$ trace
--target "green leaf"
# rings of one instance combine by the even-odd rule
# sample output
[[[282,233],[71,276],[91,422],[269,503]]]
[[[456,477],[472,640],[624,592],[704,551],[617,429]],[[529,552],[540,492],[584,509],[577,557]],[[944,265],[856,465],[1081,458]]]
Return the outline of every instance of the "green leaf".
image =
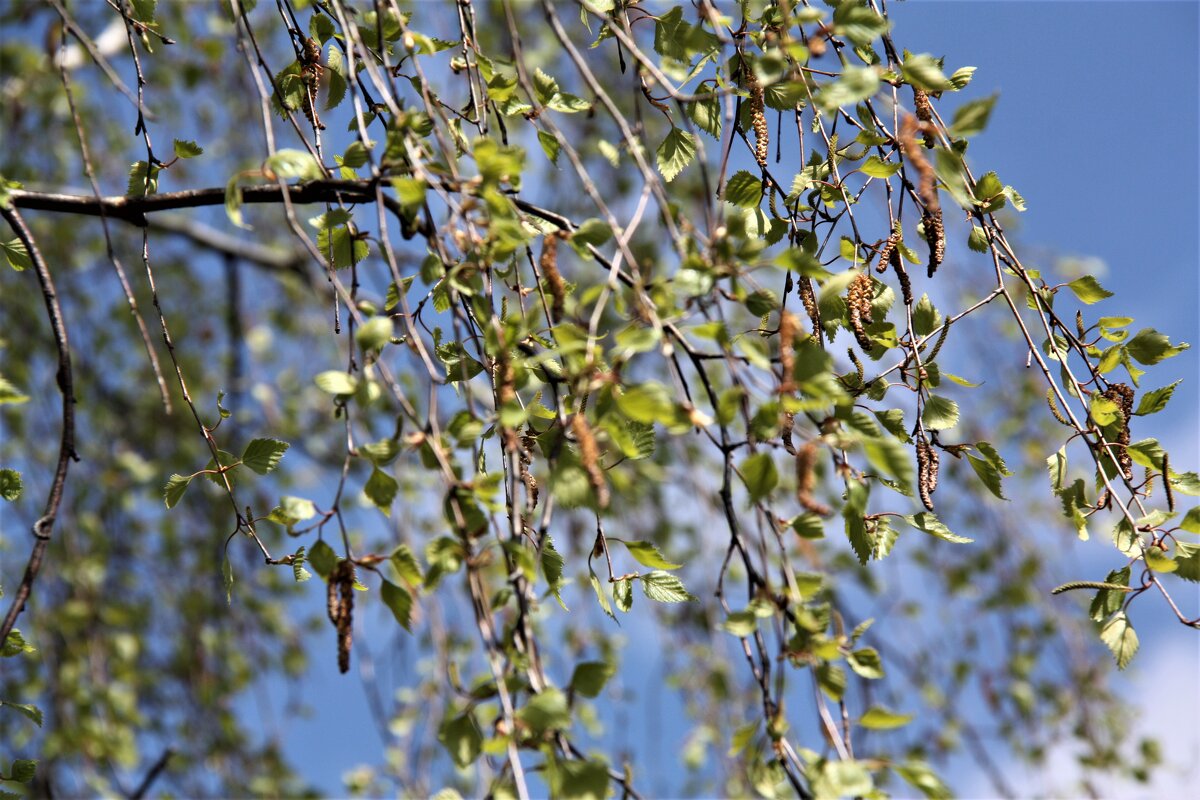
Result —
[[[18,759],[13,761],[10,770],[9,779],[20,783],[28,783],[32,781],[36,775],[38,761],[27,759]]]
[[[6,242],[0,242],[0,247],[3,251],[8,265],[15,271],[19,272],[32,267],[32,262],[25,246],[20,240],[15,238]]]
[[[874,39],[889,30],[890,23],[866,4],[854,2],[842,2],[836,4],[832,21],[835,33],[846,37],[858,47],[869,47]]]
[[[7,635],[2,645],[0,645],[0,657],[9,658],[28,653],[33,653],[37,651],[36,647],[26,641],[19,629],[13,628]]]
[[[987,125],[994,106],[998,99],[998,95],[994,94],[988,97],[967,102],[956,110],[949,131],[951,136],[957,138],[969,138],[982,132]]]
[[[301,583],[311,579],[312,575],[303,566],[305,559],[305,546],[301,546],[292,556],[293,559],[292,564],[294,580],[298,583]]]
[[[544,131],[538,130],[537,135],[538,141],[542,148],[544,153],[551,162],[557,166],[557,162],[560,150],[560,145],[558,139],[551,134]]]
[[[473,716],[469,711],[456,716],[446,718],[439,727],[437,737],[454,762],[461,770],[473,764],[482,751],[483,737]]]
[[[7,404],[18,404],[27,402],[30,398],[25,394],[18,390],[16,386],[1,376],[0,377],[0,405]]]
[[[324,177],[324,172],[319,161],[309,152],[303,150],[283,148],[278,150],[264,162],[264,167],[278,177],[286,179],[297,178],[304,180],[318,180]]]
[[[721,627],[725,631],[740,638],[751,636],[758,628],[758,617],[753,611],[737,611],[729,614]]]
[[[337,396],[344,396],[353,395],[359,382],[356,377],[348,373],[330,369],[315,376],[314,381],[319,388],[328,393]]]
[[[1164,409],[1171,398],[1176,388],[1182,382],[1181,380],[1164,387],[1147,392],[1141,398],[1137,407],[1134,411],[1134,415],[1151,415]]]
[[[312,501],[304,498],[284,495],[280,499],[280,503],[268,514],[268,520],[286,526],[290,533],[296,523],[309,519],[316,515],[316,508]]]
[[[745,170],[740,170],[728,179],[725,190],[725,199],[729,202],[743,208],[757,208],[761,203],[763,196],[763,188],[761,180]]]
[[[604,613],[615,621],[616,617],[612,610],[611,604],[601,585],[600,581],[594,573],[590,573],[590,583],[597,597],[601,607]]]
[[[0,707],[8,707],[20,713],[35,723],[38,727],[42,727],[43,723],[43,713],[41,709],[35,705],[29,704],[21,704],[0,700]]]
[[[186,491],[191,481],[193,476],[185,476],[173,473],[170,477],[164,488],[164,498],[167,509],[174,508]]]
[[[628,613],[632,606],[633,600],[632,583],[632,579],[627,578],[617,580],[612,583],[612,592],[614,604],[618,609],[624,613]]]
[[[680,568],[682,564],[673,563],[667,560],[653,544],[646,542],[620,540],[638,562],[645,566],[658,569],[671,570]]]
[[[887,730],[902,727],[911,722],[915,715],[898,713],[881,706],[871,706],[858,722],[862,727],[874,730]]]
[[[645,594],[649,599],[658,602],[669,603],[690,601],[699,599],[687,591],[680,579],[672,574],[659,570],[654,571],[641,577],[642,586]]]
[[[929,54],[910,55],[901,66],[902,74],[905,82],[929,92],[938,92],[956,89],[955,85],[944,74],[937,60]]]
[[[838,79],[823,86],[816,99],[818,106],[828,114],[843,106],[851,106],[874,95],[879,88],[880,83],[878,71],[871,67],[862,67],[846,66]]]
[[[553,687],[548,687],[530,699],[518,713],[518,718],[528,726],[534,735],[539,737],[544,733],[551,730],[565,730],[571,726],[571,716],[566,697],[562,691]]]
[[[288,443],[277,439],[265,438],[255,438],[247,445],[241,459],[244,465],[260,475],[264,475],[272,471],[278,464],[284,453],[289,447]]]
[[[381,586],[381,596],[383,601],[392,612],[397,622],[407,631],[411,633],[411,615],[413,604],[413,598],[408,590],[389,581],[383,580]]]
[[[878,652],[873,648],[866,647],[853,651],[846,656],[847,662],[855,673],[862,677],[869,679],[880,679],[884,678],[884,672]]]
[[[952,533],[932,512],[921,512],[915,515],[907,515],[901,516],[908,524],[917,529],[952,543],[970,543],[974,540]]]
[[[665,181],[670,182],[692,161],[696,153],[696,144],[693,135],[673,126],[671,130],[656,150],[656,159],[657,165]]]
[[[743,460],[739,466],[739,472],[749,492],[752,502],[757,502],[767,496],[777,486],[779,478],[775,462],[769,453],[761,452],[752,455]]]
[[[373,352],[379,350],[390,341],[394,331],[392,320],[388,317],[377,316],[366,321],[355,333],[355,341],[364,352]]]
[[[914,759],[910,759],[901,765],[893,767],[898,774],[908,783],[923,793],[925,797],[931,800],[950,800],[955,796],[951,791],[926,762]]]
[[[615,671],[612,665],[606,662],[582,662],[575,667],[570,683],[570,687],[573,692],[591,698],[598,697],[609,678],[613,675]]]
[[[859,169],[861,172],[869,177],[882,179],[889,178],[896,174],[900,169],[902,165],[899,161],[895,162],[884,162],[877,156],[871,155],[863,164]]]
[[[720,139],[722,127],[722,116],[719,97],[715,95],[688,103],[685,107],[686,113],[700,129],[715,139]]]
[[[0,497],[9,502],[14,502],[19,498],[22,492],[23,486],[21,475],[17,470],[7,469],[0,469]]]
[[[226,185],[224,199],[224,207],[228,218],[236,227],[246,230],[253,229],[244,222],[241,207],[243,203],[243,192],[239,182],[240,174],[235,174],[229,180]]]
[[[927,295],[923,294],[913,308],[913,318],[914,330],[918,335],[925,336],[938,328],[941,324],[941,315]]]
[[[1138,637],[1125,612],[1118,610],[1102,627],[1100,631],[1100,638],[1114,655],[1118,668],[1123,670],[1130,662],[1136,653],[1139,647]]]
[[[193,158],[203,154],[204,150],[195,141],[175,139],[173,144],[176,157],[183,159]]]
[[[932,430],[943,430],[955,427],[959,420],[959,413],[957,404],[952,400],[931,394],[926,402],[922,418],[926,427]]]
[[[158,189],[158,177],[161,167],[157,165],[148,165],[148,161],[136,161],[131,167],[126,194],[132,197],[142,197],[156,193]]]
[[[891,436],[882,436],[863,439],[863,448],[869,463],[878,471],[893,479],[904,494],[909,495],[913,484],[914,472],[912,461],[902,444]]]
[[[1128,589],[1115,588],[1117,589],[1100,589],[1093,598],[1089,610],[1089,615],[1092,620],[1099,622],[1120,609],[1127,593]],[[1127,566],[1119,570],[1111,571],[1104,582],[1117,587],[1128,587],[1131,573],[1131,569]]]
[[[674,404],[665,387],[658,383],[648,382],[630,388],[615,397],[617,407],[623,415],[636,422],[649,424],[657,422],[668,423],[674,419]]]
[[[1149,365],[1156,364],[1189,348],[1187,343],[1172,345],[1166,335],[1162,334],[1151,328],[1144,328],[1125,344],[1125,348],[1129,355],[1142,364]]]
[[[1077,296],[1080,301],[1086,304],[1093,304],[1114,295],[1112,292],[1105,290],[1093,276],[1085,275],[1065,285]]]
[[[421,567],[415,555],[407,544],[400,544],[393,552],[390,557],[391,564],[401,579],[412,586],[420,586],[424,581]]]
[[[324,540],[318,540],[311,548],[308,554],[308,562],[322,578],[327,580],[337,563],[338,557],[331,547]]]
[[[398,493],[399,485],[396,479],[382,470],[374,468],[364,487],[364,492],[374,505],[380,509],[386,516],[390,516],[392,503]]]
[[[1200,582],[1200,544],[1194,544],[1182,542],[1176,542],[1175,561],[1177,565],[1175,575],[1185,580],[1193,582]]]
[[[731,738],[731,745],[727,755],[730,757],[737,757],[752,742],[761,724],[761,718],[745,724],[741,726],[736,730]]]
[[[1180,527],[1184,530],[1196,534],[1200,534],[1200,507],[1193,507],[1187,511],[1180,523]]]
[[[608,767],[604,762],[595,760],[569,760],[560,762],[557,767],[558,785],[552,796],[564,800],[604,800],[608,797],[609,779]]]
[[[596,248],[612,238],[612,229],[608,223],[600,219],[592,218],[584,221],[572,234],[570,241],[572,245],[580,255],[590,259],[591,255],[587,248],[588,244]]]
[[[333,268],[340,269],[362,262],[369,256],[369,247],[354,225],[349,211],[342,209],[335,209],[325,214],[308,219],[309,225],[317,229],[317,249]]]

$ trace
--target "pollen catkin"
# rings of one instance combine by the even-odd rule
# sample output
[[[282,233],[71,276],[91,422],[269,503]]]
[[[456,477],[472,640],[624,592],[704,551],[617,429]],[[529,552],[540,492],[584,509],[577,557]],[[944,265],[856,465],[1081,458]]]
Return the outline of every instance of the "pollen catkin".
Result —
[[[898,271],[900,268],[900,254],[897,246],[901,240],[901,236],[899,232],[893,232],[884,242],[879,251],[879,256],[876,268],[877,272],[882,274],[886,271],[889,263],[895,265]]]
[[[565,304],[566,286],[557,265],[557,250],[559,239],[557,234],[544,236],[543,247],[539,261],[539,267],[541,275],[552,298],[551,310],[553,319],[550,324],[557,324],[563,317]]]
[[[572,431],[578,444],[580,459],[587,473],[590,485],[595,493],[598,504],[601,508],[606,508],[609,503],[609,490],[599,463],[600,458],[599,449],[594,435],[586,419],[583,414],[577,413],[572,418]]]
[[[819,516],[828,516],[832,509],[813,498],[812,493],[816,486],[816,476],[815,469],[819,453],[819,445],[814,441],[809,441],[797,451],[795,461],[797,487],[796,492],[797,501],[804,509]]]
[[[940,460],[937,452],[922,435],[916,442],[916,452],[918,467],[918,486],[920,498],[926,509],[933,513],[934,508],[931,496],[937,487]]]
[[[537,482],[529,469],[532,463],[532,456],[533,448],[537,445],[534,437],[530,435],[521,436],[520,442],[521,446],[518,451],[518,457],[520,478],[525,487],[526,495],[526,516],[531,515],[536,507],[539,499],[539,490]]]
[[[786,452],[792,455],[796,455],[796,449],[794,445],[792,436],[794,428],[794,414],[790,412],[781,412],[781,438]]]
[[[928,277],[932,277],[944,259],[945,249],[945,233],[941,208],[931,211],[927,211],[923,218],[923,225],[926,240],[929,246]]]
[[[746,70],[746,85],[750,93],[750,115],[755,138],[755,160],[761,168],[765,169],[767,165],[769,152],[769,128],[765,115],[764,91],[752,70]]]
[[[302,109],[306,117],[314,127],[321,130],[325,129],[316,111],[316,101],[319,84],[324,73],[324,67],[320,64],[321,50],[321,44],[314,38],[307,38],[304,43],[303,50],[300,60],[300,74],[305,90],[305,97]]]
[[[795,315],[785,310],[781,313],[779,331],[779,349],[780,353],[781,377],[779,392],[783,394],[789,394],[795,391],[794,378],[794,340],[799,327],[799,320]]]
[[[867,351],[872,349],[873,343],[865,332],[864,326],[872,323],[872,317],[871,302],[873,294],[873,288],[871,278],[865,273],[860,273],[850,283],[846,300],[848,308],[850,324],[855,337],[861,347]]]
[[[1132,459],[1128,452],[1128,446],[1130,442],[1130,422],[1133,410],[1134,390],[1122,383],[1113,383],[1101,396],[1116,404],[1122,416],[1121,425],[1116,442],[1117,450],[1117,461],[1124,476],[1127,480],[1132,478]]]
[[[327,592],[327,612],[337,631],[337,642],[338,664],[340,672],[344,673],[349,670],[353,623],[353,587],[355,583],[355,571],[353,563],[348,560],[340,560],[330,576]]]
[[[894,263],[894,265],[900,285],[903,299],[905,306],[910,307],[914,304],[910,280],[906,269],[897,259]]]
[[[802,277],[799,282],[798,291],[802,304],[811,323],[814,335],[820,337],[821,325],[819,309],[810,279],[806,277]]]
[[[913,86],[915,112],[918,119],[924,123],[930,123],[929,126],[921,126],[924,142],[924,146],[928,149],[933,149],[936,143],[932,132],[933,110],[927,93],[923,90]]]
[[[1169,461],[1167,453],[1164,452],[1163,459],[1162,468],[1165,496],[1167,501],[1168,511],[1173,513],[1175,509],[1175,505],[1170,476]]]

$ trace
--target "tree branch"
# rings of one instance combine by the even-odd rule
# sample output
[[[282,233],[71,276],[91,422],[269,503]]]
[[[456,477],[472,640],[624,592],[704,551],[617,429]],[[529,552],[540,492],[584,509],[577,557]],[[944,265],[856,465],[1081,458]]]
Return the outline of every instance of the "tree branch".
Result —
[[[94,216],[106,215],[140,227],[148,226],[147,214],[165,211],[225,204],[225,189],[215,187],[141,196],[110,196],[100,197],[15,190],[10,192],[11,203],[17,208]],[[287,186],[288,197],[293,204],[311,204],[338,201],[349,203],[374,203],[376,198],[373,183],[369,181],[320,180]],[[242,204],[271,204],[283,202],[283,191],[278,185],[242,186]],[[391,212],[399,214],[400,206],[394,198],[384,195],[384,204]]]

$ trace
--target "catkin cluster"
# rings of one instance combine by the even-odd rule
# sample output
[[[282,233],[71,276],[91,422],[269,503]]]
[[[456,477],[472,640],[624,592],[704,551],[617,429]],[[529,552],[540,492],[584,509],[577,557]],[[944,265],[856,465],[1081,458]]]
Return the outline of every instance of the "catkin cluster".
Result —
[[[932,129],[933,115],[932,105],[927,94],[924,90],[914,86],[913,90],[914,96],[914,105],[916,116],[922,123],[932,123],[928,126],[921,125],[924,145],[928,149],[933,149],[936,144]]]
[[[600,462],[599,448],[595,436],[583,414],[578,412],[572,419],[572,431],[578,445],[580,459],[586,471],[591,486],[595,494],[600,508],[606,508],[609,503],[609,491]]]
[[[816,486],[816,474],[815,469],[819,453],[819,444],[815,441],[809,441],[796,452],[795,463],[797,487],[796,492],[797,499],[800,505],[809,512],[822,516],[827,516],[831,513],[831,509],[814,498],[812,494]]]
[[[558,233],[545,236],[543,240],[543,246],[539,261],[540,274],[551,297],[551,324],[556,324],[563,318],[566,292],[566,284],[557,266],[557,254],[559,238]]]
[[[785,310],[781,313],[779,331],[779,346],[781,371],[780,394],[789,394],[795,391],[794,376],[794,342],[799,326],[799,319],[793,314]]]
[[[918,173],[917,191],[924,207],[922,221],[925,237],[929,247],[928,274],[931,278],[944,259],[945,249],[945,236],[942,211],[937,191],[937,178],[935,170],[916,143],[916,135],[918,131],[924,133],[932,131],[932,123],[917,120],[911,116],[906,116],[901,125],[900,143],[904,154]]]
[[[932,512],[934,508],[931,496],[937,488],[940,460],[939,455],[934,447],[922,436],[918,436],[916,443],[916,452],[918,467],[918,487],[920,498],[926,509]]]
[[[353,587],[355,583],[355,571],[353,563],[348,560],[340,560],[330,576],[327,591],[327,612],[337,631],[337,642],[338,664],[340,672],[344,673],[349,670],[353,622]]]
[[[883,274],[891,263],[896,269],[898,273],[901,268],[900,254],[898,246],[901,241],[901,234],[896,230],[885,240],[879,251],[876,272]]]
[[[751,70],[746,70],[746,85],[750,93],[750,116],[755,138],[755,160],[761,168],[766,169],[769,152],[769,128],[765,115],[764,90]]]
[[[1120,429],[1116,441],[1117,461],[1126,479],[1132,479],[1132,459],[1128,452],[1128,446],[1130,442],[1130,422],[1133,410],[1134,391],[1124,383],[1114,383],[1100,395],[1117,405],[1122,417]]]
[[[871,304],[873,293],[872,281],[868,274],[860,273],[851,282],[849,286],[846,300],[848,308],[850,324],[855,337],[861,347],[866,351],[871,351],[873,343],[866,333],[864,326],[873,323]]]
[[[300,59],[300,75],[305,88],[305,97],[302,109],[306,117],[314,127],[321,130],[325,129],[316,111],[316,102],[319,85],[324,73],[324,68],[320,62],[321,54],[321,45],[315,38],[307,38],[304,43]]]

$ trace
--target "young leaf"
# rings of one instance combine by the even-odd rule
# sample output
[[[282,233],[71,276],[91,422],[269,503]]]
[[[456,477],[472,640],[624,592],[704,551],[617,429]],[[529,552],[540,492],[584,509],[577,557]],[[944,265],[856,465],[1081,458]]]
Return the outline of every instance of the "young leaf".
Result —
[[[315,376],[314,381],[319,388],[328,393],[337,396],[344,396],[353,395],[358,385],[357,378],[351,374],[335,370],[328,370]]]
[[[570,683],[570,687],[573,692],[591,698],[598,697],[605,684],[615,671],[612,665],[606,662],[582,662],[575,667]]]
[[[270,472],[276,467],[289,445],[288,443],[280,440],[268,438],[256,438],[251,441],[245,449],[241,459],[244,465],[260,475],[264,475]]]
[[[905,726],[914,719],[914,714],[901,714],[880,706],[871,706],[858,722],[862,727],[874,730],[886,730]]]
[[[1114,296],[1112,292],[1105,290],[1093,276],[1085,275],[1065,285],[1084,303],[1092,304],[1109,297]]]
[[[203,154],[204,150],[195,141],[175,139],[173,144],[176,157],[183,159],[193,158]]]
[[[169,479],[164,488],[164,496],[166,507],[169,509],[174,507],[182,497],[186,491],[192,479],[192,476],[185,476],[177,474],[173,474]]]
[[[413,604],[412,594],[405,588],[383,579],[381,589],[381,596],[383,601],[392,612],[397,622],[407,631],[411,633],[411,615]]]
[[[0,242],[0,247],[3,251],[7,262],[12,269],[19,272],[32,267],[32,263],[24,243],[15,238],[6,242]]]
[[[739,471],[751,497],[752,502],[757,502],[765,497],[777,486],[779,478],[776,466],[770,454],[765,452],[761,452],[750,456],[741,462],[739,466]]]
[[[921,512],[915,515],[906,515],[902,517],[908,524],[917,529],[952,543],[970,543],[974,540],[952,533],[934,514],[927,512]]]
[[[395,478],[382,470],[375,468],[364,487],[364,491],[367,496],[385,515],[390,516],[391,506],[399,489],[399,485]]]
[[[1113,615],[1103,626],[1100,631],[1100,638],[1114,655],[1118,668],[1123,670],[1130,662],[1136,653],[1139,647],[1138,637],[1125,612],[1122,610]]]
[[[682,564],[673,563],[667,560],[652,543],[636,541],[631,542],[621,540],[632,556],[641,564],[648,567],[667,570],[678,569]]]
[[[23,488],[23,484],[21,474],[14,469],[0,469],[0,497],[9,502],[15,502],[19,497]]]
[[[691,162],[696,153],[696,144],[692,135],[678,128],[673,127],[655,153],[657,165],[665,181],[670,182]]]
[[[682,602],[699,599],[688,592],[679,578],[669,573],[660,570],[656,570],[641,577],[644,593],[650,600],[667,603]]]

